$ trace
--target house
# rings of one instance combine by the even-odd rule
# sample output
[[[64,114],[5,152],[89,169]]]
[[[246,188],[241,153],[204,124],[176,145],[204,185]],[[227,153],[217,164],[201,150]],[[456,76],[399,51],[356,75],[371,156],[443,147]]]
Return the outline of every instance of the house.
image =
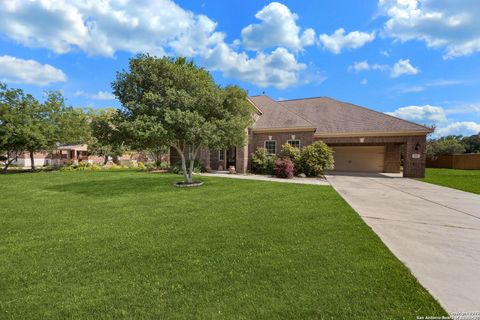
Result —
[[[257,148],[264,147],[272,155],[279,154],[282,144],[289,143],[297,147],[302,147],[321,139],[334,150],[335,170],[342,171],[399,173],[403,163],[403,176],[419,178],[425,175],[426,136],[432,129],[354,104],[339,101],[326,97],[310,98],[276,101],[265,95],[248,97],[255,110],[255,121],[252,127],[248,129],[248,143],[245,147],[232,148],[228,150],[201,150],[200,159],[204,166],[213,170],[223,170],[233,165],[239,173],[245,173],[251,169],[251,155]]]
[[[76,145],[65,145],[57,147],[54,151],[46,151],[34,153],[34,163],[37,167],[53,165],[78,164],[79,162],[83,162],[101,164],[105,163],[105,157],[98,156],[89,154],[87,144],[80,144]],[[132,161],[149,161],[148,157],[145,153],[141,152],[137,153],[124,154],[118,158],[119,163],[128,165]],[[22,167],[31,167],[31,162],[30,153],[26,151],[20,154],[12,164]]]

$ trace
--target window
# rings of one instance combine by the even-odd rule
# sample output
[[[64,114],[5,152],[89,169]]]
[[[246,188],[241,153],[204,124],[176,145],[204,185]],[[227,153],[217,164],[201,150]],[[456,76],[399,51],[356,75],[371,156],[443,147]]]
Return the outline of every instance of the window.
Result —
[[[269,155],[275,155],[276,153],[276,141],[272,140],[267,140],[269,141],[265,141],[265,147]]]
[[[219,159],[220,161],[224,161],[225,157],[225,150],[219,150]]]
[[[296,148],[300,149],[300,140],[288,140],[287,143]]]

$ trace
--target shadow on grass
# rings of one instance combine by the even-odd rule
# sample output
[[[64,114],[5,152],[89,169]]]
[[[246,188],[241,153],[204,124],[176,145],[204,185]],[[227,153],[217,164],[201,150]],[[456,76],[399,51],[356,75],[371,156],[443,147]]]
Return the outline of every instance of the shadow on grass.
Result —
[[[47,187],[46,190],[65,193],[72,193],[95,197],[113,197],[125,195],[131,195],[155,192],[172,192],[180,190],[174,186],[174,183],[182,180],[182,176],[162,176],[158,175],[152,176],[142,176],[129,175],[121,178],[116,177],[112,178],[85,180],[56,185]]]

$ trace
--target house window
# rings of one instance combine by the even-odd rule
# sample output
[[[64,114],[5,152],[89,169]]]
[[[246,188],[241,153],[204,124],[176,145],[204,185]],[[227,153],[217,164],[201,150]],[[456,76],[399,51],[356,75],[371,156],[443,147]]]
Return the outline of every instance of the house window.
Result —
[[[276,153],[276,141],[274,140],[269,140],[265,141],[265,149],[266,149],[268,154],[271,155],[275,155]]]
[[[219,159],[220,161],[224,161],[225,157],[225,150],[219,150]]]
[[[287,143],[296,148],[300,149],[300,140],[288,140]]]

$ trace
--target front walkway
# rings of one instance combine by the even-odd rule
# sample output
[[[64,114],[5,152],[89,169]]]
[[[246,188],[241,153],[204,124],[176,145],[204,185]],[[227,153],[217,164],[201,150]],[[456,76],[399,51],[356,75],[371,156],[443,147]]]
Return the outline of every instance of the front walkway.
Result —
[[[351,205],[397,257],[409,268],[419,281],[441,304],[450,314],[457,312],[480,312],[480,195],[461,191],[426,183],[411,179],[401,178],[397,175],[339,173],[327,175],[327,180],[347,202]]]
[[[320,178],[303,178],[295,177],[291,179],[286,179],[278,178],[274,176],[259,175],[253,174],[229,174],[225,172],[216,172],[214,173],[202,173],[203,176],[221,177],[237,179],[257,180],[264,181],[276,182],[287,183],[308,184],[313,185],[329,185],[328,181],[324,179]]]

